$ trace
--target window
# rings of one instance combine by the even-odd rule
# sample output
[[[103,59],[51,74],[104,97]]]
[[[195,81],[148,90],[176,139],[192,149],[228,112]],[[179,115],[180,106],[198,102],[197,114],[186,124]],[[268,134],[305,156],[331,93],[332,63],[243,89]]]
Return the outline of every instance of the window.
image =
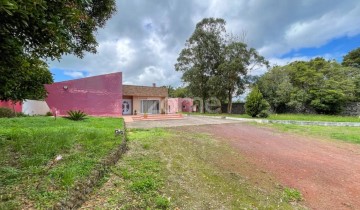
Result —
[[[159,114],[160,112],[160,101],[158,100],[141,100],[141,113],[155,114]]]

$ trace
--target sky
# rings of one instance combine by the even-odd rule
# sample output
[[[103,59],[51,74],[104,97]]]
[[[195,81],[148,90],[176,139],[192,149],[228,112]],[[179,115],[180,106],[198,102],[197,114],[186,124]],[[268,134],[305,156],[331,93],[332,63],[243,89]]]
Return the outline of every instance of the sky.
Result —
[[[195,28],[196,23],[207,17],[222,18],[226,21],[226,28],[227,32],[240,35],[245,32],[247,45],[253,47],[273,65],[283,65],[296,60],[308,60],[319,56],[341,62],[343,56],[350,51],[360,47],[360,1],[356,0],[216,0],[117,0],[117,11],[104,27],[98,30],[96,35],[99,46],[96,54],[88,53],[81,59],[71,55],[63,56],[61,60],[47,62],[56,82],[115,72],[123,72],[123,84],[146,85],[150,86],[155,82],[158,86],[169,85],[176,87],[183,85],[180,72],[175,71],[174,65],[180,52],[185,46],[185,42],[191,35]],[[262,75],[267,69],[255,69],[251,75]]]

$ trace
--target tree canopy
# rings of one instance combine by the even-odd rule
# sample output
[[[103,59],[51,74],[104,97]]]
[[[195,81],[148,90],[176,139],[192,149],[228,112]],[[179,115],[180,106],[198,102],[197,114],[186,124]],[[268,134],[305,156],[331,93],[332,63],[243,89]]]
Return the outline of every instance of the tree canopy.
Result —
[[[228,111],[231,112],[232,98],[243,93],[245,86],[246,76],[253,66],[267,65],[267,61],[261,56],[257,52],[254,48],[250,48],[238,39],[226,33],[225,27],[226,23],[225,20],[218,18],[205,18],[197,24],[195,30],[191,36],[186,42],[185,47],[180,53],[175,66],[175,70],[184,72],[182,78],[187,86],[190,93],[195,96],[202,98],[203,101],[211,97],[216,97],[224,102],[228,100],[229,104]]]
[[[6,68],[0,67],[0,100],[4,100],[6,101],[11,100],[15,102],[17,101],[21,101],[24,99],[42,99],[46,97],[46,91],[43,84],[49,84],[53,82],[52,76],[45,62],[40,60],[29,57],[17,57],[18,61],[18,65],[16,69],[10,68]]]
[[[343,58],[342,66],[348,66],[360,68],[360,47],[351,51],[346,55]],[[360,70],[359,73],[360,75]]]
[[[99,27],[103,27],[105,23],[111,16],[115,10],[115,0],[85,0],[81,1],[63,0],[2,0],[0,3],[0,23],[1,43],[0,48],[3,60],[10,59],[13,54],[21,52],[40,58],[44,58],[59,59],[63,54],[72,53],[82,58],[84,51],[96,52],[97,43],[94,34]]]
[[[359,78],[356,74],[356,69],[351,67],[345,67],[334,61],[327,61],[322,58],[316,58],[309,61],[296,61],[284,66],[278,66],[274,67],[260,78],[258,82],[259,88],[263,94],[265,99],[269,102],[274,112],[301,112],[314,111],[325,114],[335,114],[340,112],[343,105],[349,101],[357,100],[356,82]]]
[[[106,21],[111,17],[115,10],[115,0],[84,0],[80,1],[62,0],[0,0],[0,67],[1,79],[0,100],[19,100],[36,96],[43,95],[43,82],[47,83],[52,81],[51,75],[46,65],[42,60],[49,59],[60,59],[63,54],[73,54],[81,58],[85,52],[90,52],[95,53],[97,44],[95,37],[95,33],[99,28],[104,26]],[[32,78],[33,83],[29,86],[28,78]],[[33,91],[40,90],[35,94]]]

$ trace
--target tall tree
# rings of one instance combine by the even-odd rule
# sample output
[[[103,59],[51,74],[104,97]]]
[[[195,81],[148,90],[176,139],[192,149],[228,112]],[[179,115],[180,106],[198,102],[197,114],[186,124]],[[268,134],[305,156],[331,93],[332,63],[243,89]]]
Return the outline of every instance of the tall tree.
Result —
[[[343,58],[342,65],[344,66],[348,66],[360,68],[360,47],[351,51],[346,55]]]
[[[216,75],[209,80],[213,82],[213,86],[218,92],[220,96],[222,95],[226,97],[228,104],[227,110],[230,114],[232,110],[232,98],[240,95],[244,93],[246,82],[247,84],[246,76],[253,68],[262,66],[263,65],[268,66],[268,63],[263,56],[260,56],[257,51],[253,48],[248,48],[246,44],[241,42],[231,42],[224,47],[223,56],[223,61],[219,67]]]
[[[226,32],[225,27],[225,22],[223,19],[205,18],[197,24],[195,30],[191,36],[186,42],[185,47],[180,54],[175,65],[175,70],[184,72],[183,73],[182,79],[188,86],[190,92],[202,99],[203,103],[209,96],[209,91],[210,87],[208,82],[210,78],[217,70],[222,61],[223,40]],[[200,112],[204,112],[204,108]]]

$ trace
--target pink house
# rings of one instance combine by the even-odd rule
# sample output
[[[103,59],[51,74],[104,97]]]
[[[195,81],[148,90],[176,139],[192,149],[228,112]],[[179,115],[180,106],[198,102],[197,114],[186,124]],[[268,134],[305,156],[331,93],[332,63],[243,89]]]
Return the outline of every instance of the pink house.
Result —
[[[57,111],[59,115],[66,115],[68,110],[81,110],[90,115],[101,116],[120,116],[122,112],[122,73],[120,72],[78,79],[66,81],[45,85],[48,95],[46,101],[49,107],[53,112]]]
[[[155,114],[166,113],[166,108],[168,91],[167,88],[162,87],[151,86],[122,85],[122,73],[120,72],[108,74],[102,75],[66,81],[45,85],[48,95],[46,101],[49,107],[53,112],[57,111],[59,115],[67,115],[67,111],[72,110],[81,110],[90,115],[97,116],[115,116],[141,114]]]
[[[168,103],[168,113],[186,112],[192,112],[193,106],[193,99],[189,98],[169,98],[167,99]]]

